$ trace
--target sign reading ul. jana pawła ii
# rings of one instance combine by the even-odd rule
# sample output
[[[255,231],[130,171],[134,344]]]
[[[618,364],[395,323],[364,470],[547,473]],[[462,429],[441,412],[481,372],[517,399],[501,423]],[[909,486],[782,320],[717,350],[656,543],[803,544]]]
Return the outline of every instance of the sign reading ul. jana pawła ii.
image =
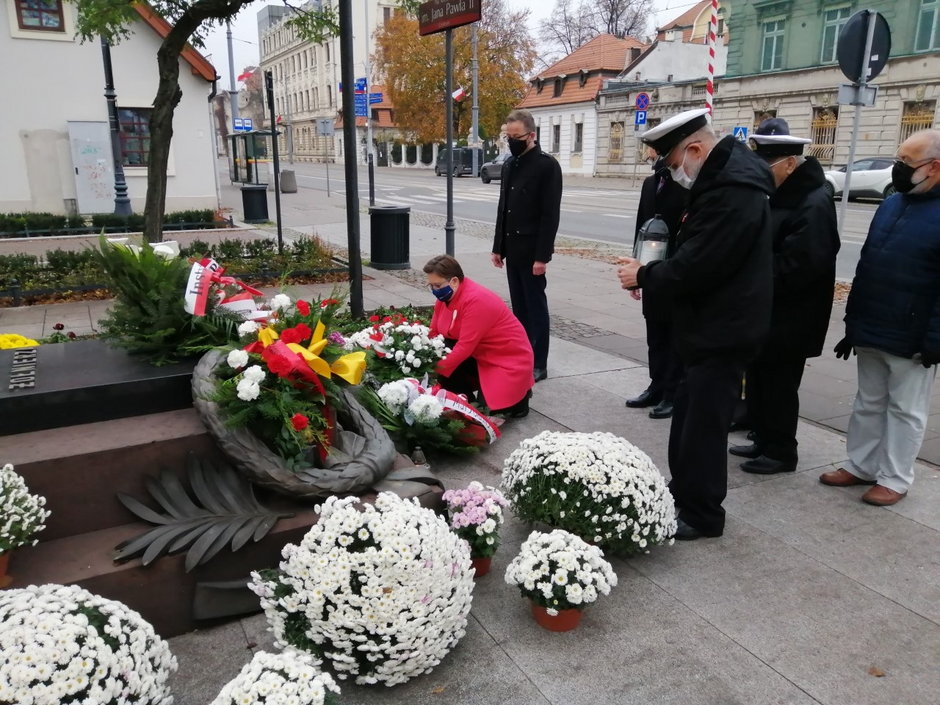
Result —
[[[431,0],[420,5],[418,14],[419,22],[419,35],[423,36],[450,29],[481,20],[481,0]]]

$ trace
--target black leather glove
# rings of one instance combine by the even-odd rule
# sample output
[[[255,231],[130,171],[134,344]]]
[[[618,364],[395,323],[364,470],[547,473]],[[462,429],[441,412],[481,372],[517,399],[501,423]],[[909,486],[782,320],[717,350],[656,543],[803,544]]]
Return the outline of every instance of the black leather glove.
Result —
[[[925,368],[929,368],[934,365],[940,363],[940,352],[930,351],[923,351],[921,354],[921,363]]]
[[[847,335],[835,345],[834,350],[837,358],[848,360],[851,355],[855,354],[854,348]]]

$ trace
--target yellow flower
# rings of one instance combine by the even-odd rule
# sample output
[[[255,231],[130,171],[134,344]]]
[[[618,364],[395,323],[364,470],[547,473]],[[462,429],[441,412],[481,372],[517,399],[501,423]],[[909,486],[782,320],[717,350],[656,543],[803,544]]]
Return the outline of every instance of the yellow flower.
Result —
[[[0,334],[0,349],[9,349],[38,346],[40,344],[38,341],[16,334],[9,333],[7,334]]]

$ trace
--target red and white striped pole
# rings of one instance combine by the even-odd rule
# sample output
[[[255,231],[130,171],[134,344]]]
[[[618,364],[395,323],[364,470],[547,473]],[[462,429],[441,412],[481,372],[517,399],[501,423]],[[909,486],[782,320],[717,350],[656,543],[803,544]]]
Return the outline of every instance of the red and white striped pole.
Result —
[[[707,40],[709,58],[708,59],[708,68],[706,88],[705,106],[709,113],[713,114],[714,84],[715,48],[718,19],[718,0],[711,0],[711,15]]]

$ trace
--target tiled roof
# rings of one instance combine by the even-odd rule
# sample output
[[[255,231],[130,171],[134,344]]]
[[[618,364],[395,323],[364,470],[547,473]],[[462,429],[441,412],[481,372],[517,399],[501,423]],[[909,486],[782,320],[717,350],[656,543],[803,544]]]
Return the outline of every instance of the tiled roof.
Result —
[[[213,82],[216,78],[216,71],[214,67],[203,55],[187,43],[181,54],[181,58],[191,65],[192,74],[202,76],[206,81]],[[172,28],[171,24],[161,16],[146,2],[137,2],[132,5],[144,21],[163,38],[167,36]]]
[[[564,74],[571,74],[583,70],[603,70],[620,72],[626,64],[626,57],[630,48],[644,48],[645,44],[631,37],[621,39],[609,34],[602,34],[594,38],[554,64],[538,75],[539,78],[549,78]]]
[[[613,78],[622,72],[626,65],[632,49],[645,49],[644,43],[630,37],[622,39],[604,33],[594,38],[532,79],[526,95],[517,107],[526,109],[540,107],[593,101],[601,87],[605,78]],[[555,81],[562,77],[562,95],[554,96]]]
[[[672,21],[661,27],[657,28],[660,33],[671,29],[680,28],[684,28],[692,26],[697,18],[705,8],[711,5],[711,0],[703,0]]]

